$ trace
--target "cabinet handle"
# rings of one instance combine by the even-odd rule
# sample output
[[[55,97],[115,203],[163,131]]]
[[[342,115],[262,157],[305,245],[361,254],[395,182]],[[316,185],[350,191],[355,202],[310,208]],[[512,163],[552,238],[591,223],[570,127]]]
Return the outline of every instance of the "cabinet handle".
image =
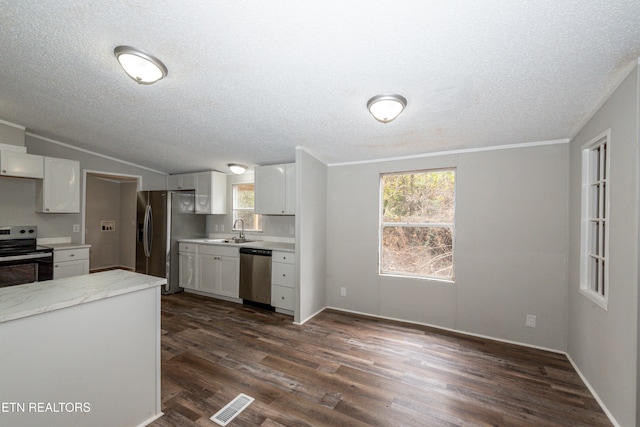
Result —
[[[284,298],[286,297],[282,296],[282,300],[286,299]]]
[[[70,257],[74,257],[76,255],[74,254],[70,254]]]
[[[7,171],[6,170],[2,170],[2,173],[7,173]]]
[[[55,268],[58,268],[60,266],[57,264],[56,263]]]
[[[284,277],[286,277],[286,274],[281,275]]]
[[[51,210],[48,208],[46,208],[45,211],[47,211],[47,212]]]
[[[287,259],[286,256],[283,256],[283,260],[286,260]]]

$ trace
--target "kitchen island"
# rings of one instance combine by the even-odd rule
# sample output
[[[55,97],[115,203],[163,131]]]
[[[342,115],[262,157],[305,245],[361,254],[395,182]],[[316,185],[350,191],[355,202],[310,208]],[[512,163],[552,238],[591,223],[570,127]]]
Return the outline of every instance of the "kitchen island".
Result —
[[[166,279],[120,270],[106,272],[15,286],[0,289],[0,395],[0,425],[23,426],[59,426],[80,425],[103,426],[143,426],[162,415],[160,399],[160,287],[166,283]]]

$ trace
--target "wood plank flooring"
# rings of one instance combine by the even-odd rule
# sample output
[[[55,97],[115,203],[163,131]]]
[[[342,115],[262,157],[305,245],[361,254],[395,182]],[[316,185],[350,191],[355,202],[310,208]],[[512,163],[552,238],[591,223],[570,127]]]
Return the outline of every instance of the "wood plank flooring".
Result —
[[[302,326],[293,326],[291,317],[214,299],[184,293],[162,297],[162,397],[164,416],[153,423],[153,427],[218,426],[208,419],[241,392],[257,399],[228,426],[290,426],[396,426],[400,427],[479,426],[612,426],[565,356],[419,326],[326,310]]]

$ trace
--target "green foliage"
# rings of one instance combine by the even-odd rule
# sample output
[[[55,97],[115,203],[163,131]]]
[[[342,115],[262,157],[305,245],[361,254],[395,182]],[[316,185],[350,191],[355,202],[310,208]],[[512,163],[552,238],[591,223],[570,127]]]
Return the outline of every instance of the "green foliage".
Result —
[[[455,194],[455,171],[451,170],[434,171],[400,174],[384,175],[382,179],[383,222],[438,223],[453,223],[454,218]]]
[[[398,273],[419,276],[453,279],[453,227],[455,204],[455,170],[436,170],[434,171],[383,175],[382,180],[382,196],[383,222],[398,224],[384,226],[382,232],[382,256],[381,271],[385,273]]]

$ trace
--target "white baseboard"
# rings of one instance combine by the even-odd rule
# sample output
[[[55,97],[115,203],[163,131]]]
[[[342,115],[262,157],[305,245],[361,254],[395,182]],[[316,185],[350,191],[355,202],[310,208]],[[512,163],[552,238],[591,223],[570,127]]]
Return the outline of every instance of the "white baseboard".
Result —
[[[383,316],[375,315],[368,313],[360,312],[333,307],[326,307],[304,321],[307,321],[325,309],[332,309],[338,311],[376,318],[393,321],[430,327],[436,329],[486,339],[540,350],[552,352],[566,356],[574,369],[595,399],[605,414],[615,427],[622,427],[608,409],[575,363],[568,352],[529,344],[525,343],[508,340],[493,337],[445,327],[419,322],[411,321]]]
[[[596,392],[587,380],[580,370],[577,365],[568,353],[565,354],[572,366],[584,383],[598,403],[604,412],[615,427],[621,427],[621,426],[614,417],[605,405]]]

